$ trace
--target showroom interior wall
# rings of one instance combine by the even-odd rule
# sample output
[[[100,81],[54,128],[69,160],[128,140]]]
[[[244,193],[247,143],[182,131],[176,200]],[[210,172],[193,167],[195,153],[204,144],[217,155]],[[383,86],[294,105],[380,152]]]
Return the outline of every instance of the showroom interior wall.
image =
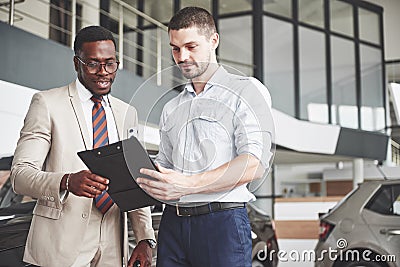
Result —
[[[333,116],[340,111],[338,107],[335,112],[335,107],[328,109],[326,103],[327,90],[313,90],[321,93],[316,93],[294,89],[295,85],[293,81],[300,78],[293,77],[295,63],[293,61],[293,51],[292,29],[293,25],[269,16],[264,16],[264,38],[267,43],[264,62],[265,67],[264,82],[270,90],[274,99],[273,103],[274,107],[290,115],[307,120],[325,123],[338,123],[346,127],[357,128],[357,112],[351,107],[355,105],[354,81],[351,87],[347,86],[342,90],[349,89],[354,93],[345,95],[341,93],[336,97],[343,101],[349,101],[348,107],[344,106],[340,109],[344,115]],[[253,46],[251,32],[247,30],[251,27],[251,16],[225,18],[228,13],[221,10],[223,16],[218,22],[222,37],[220,53],[221,62],[231,65],[247,75],[252,75],[253,57],[252,48]],[[323,66],[317,67],[324,62],[324,49],[316,49],[316,41],[311,45],[301,45],[300,54],[300,65],[302,61],[319,71],[301,75],[305,77],[312,77],[312,79],[301,78],[299,85],[303,88],[312,88],[312,82],[320,76],[318,84],[324,84],[326,79],[323,70]],[[384,119],[382,107],[374,109],[368,109],[362,117],[361,128],[368,130],[376,130],[384,128]],[[167,20],[166,13],[172,13],[173,4],[166,8],[160,4],[156,10],[154,3],[157,1],[146,1],[145,10],[151,14],[164,14],[159,19]],[[85,1],[79,1],[82,6],[82,14],[91,14],[90,19],[81,22],[81,26],[99,21],[98,16],[93,15],[93,6],[85,5]],[[15,26],[40,32],[39,36],[46,37],[43,33],[45,25],[38,26],[34,23],[26,24],[27,18],[14,24]],[[34,10],[33,14],[46,20],[50,15],[43,14],[43,2],[31,1],[29,10]],[[306,39],[313,38],[316,31],[311,31],[307,28],[301,28],[299,34],[301,38]],[[373,97],[365,96],[365,102],[374,100],[380,104],[383,94]],[[338,48],[337,56],[352,50],[343,45]],[[313,60],[309,60],[308,52],[321,53]],[[354,66],[348,63],[348,71],[343,67],[342,73],[349,73]],[[310,104],[306,97],[316,95],[317,99]],[[220,5],[235,5],[235,1],[231,2],[220,1]],[[211,1],[204,1],[205,8],[212,8]],[[182,6],[193,4],[189,1],[180,1]],[[155,44],[150,41],[144,42],[147,47]],[[111,6],[109,12],[117,12],[116,8]],[[374,115],[375,121],[370,122],[370,114]],[[40,14],[35,14],[37,8],[42,10]],[[147,60],[151,66],[155,59]],[[355,55],[349,54],[343,58],[350,58]],[[247,4],[246,8],[241,12],[245,12],[251,5]],[[167,49],[163,54],[168,53],[168,45],[163,45]],[[307,47],[312,47],[311,51],[306,51]],[[163,1],[163,3],[172,3],[172,1]],[[335,100],[335,93],[333,93],[333,103]],[[135,4],[141,1],[130,1]],[[160,9],[166,12],[155,12]],[[171,65],[170,61],[163,66]],[[332,113],[329,120],[329,109]],[[377,74],[371,78],[379,78]],[[27,4],[23,4],[26,10]],[[321,36],[315,37],[321,40]],[[125,66],[129,63],[124,61]],[[295,100],[300,97],[301,101]],[[5,17],[5,13],[0,13]],[[377,57],[372,53],[372,57]],[[241,27],[234,26],[241,25]]]
[[[264,70],[263,81],[272,94],[273,107],[294,117],[319,123],[339,124],[344,127],[369,130],[380,130],[385,128],[383,69],[382,50],[379,45],[360,44],[360,82],[365,88],[365,92],[371,92],[375,95],[358,94],[364,97],[364,103],[373,102],[368,106],[360,108],[360,116],[357,111],[356,78],[354,23],[353,9],[350,1],[299,1],[298,22],[290,11],[295,1],[279,1],[279,5],[273,2],[264,2],[263,33],[264,51],[263,58]],[[253,28],[252,7],[250,2],[232,1],[241,7],[228,9],[227,1],[220,1],[218,25],[221,36],[221,42],[219,53],[222,62],[229,63],[245,74],[252,75],[254,38],[249,28]],[[300,189],[307,187],[311,180],[303,178],[319,172],[322,179],[322,169],[336,167],[336,161],[321,163],[315,166],[306,160],[302,162],[310,168],[296,168],[300,162],[281,164],[276,160],[276,181],[292,181],[290,187],[278,183],[274,193],[279,194],[293,190],[292,195],[304,195],[304,190]],[[332,8],[336,6],[337,13],[331,13],[331,31],[329,31],[332,75],[329,82],[327,76],[326,25],[323,6],[324,2],[330,4]],[[359,20],[371,24],[376,31],[371,34],[367,31],[362,31],[361,37],[380,43],[379,16],[367,12],[365,16],[373,18],[370,23],[368,19]],[[327,103],[328,92],[332,95],[332,105],[330,115]],[[336,84],[338,89],[330,88],[330,93],[326,88],[328,83]],[[342,146],[354,151],[356,146],[348,143]],[[272,193],[265,190],[259,196],[264,196]],[[350,163],[345,166],[352,168],[352,159],[347,159]],[[362,75],[368,68],[370,75]],[[296,169],[295,175],[286,175]],[[375,115],[376,120],[372,121],[371,113]],[[368,78],[374,83],[367,82]],[[268,202],[272,200],[262,200]]]
[[[285,188],[290,190],[290,187],[298,187],[300,192],[296,195],[303,194],[306,190],[306,183],[308,174],[312,177],[317,176],[313,172],[318,173],[321,177],[325,170],[338,170],[339,172],[344,169],[351,171],[353,165],[351,160],[344,160],[343,163],[338,164],[338,162],[313,164],[306,163],[300,164],[305,167],[300,169],[298,164],[282,164],[277,166],[277,172],[283,174],[281,175],[288,178],[286,187],[281,184],[280,188],[276,188],[276,192],[286,192]],[[368,1],[374,4],[382,5],[383,9],[384,29],[385,60],[395,60],[400,58],[400,50],[397,45],[399,41],[400,35],[398,31],[398,26],[400,22],[399,16],[397,15],[400,10],[400,1],[392,1],[379,0],[375,1]],[[371,170],[375,169],[373,162],[365,161],[365,168]],[[293,174],[294,170],[298,173],[298,178]],[[382,175],[375,174],[378,178]],[[310,170],[307,171],[307,165]]]
[[[0,43],[0,54],[6,67],[0,71],[1,88],[0,93],[0,122],[4,128],[0,144],[0,157],[12,155],[18,139],[20,130],[33,93],[38,90],[44,90],[62,86],[71,82],[76,78],[72,59],[74,51],[68,47],[17,28],[0,21],[0,31],[2,39]],[[142,139],[153,149],[158,140],[154,135],[154,129],[156,137],[158,137],[156,128],[163,105],[178,92],[159,86],[153,81],[146,82],[146,90],[141,90],[141,85],[145,83],[145,79],[125,70],[120,70],[113,86],[113,95],[133,105],[140,111],[138,120],[147,121],[146,125],[142,124],[140,134]],[[159,99],[156,103],[148,104],[150,99]],[[144,126],[148,131],[148,135],[144,135]]]

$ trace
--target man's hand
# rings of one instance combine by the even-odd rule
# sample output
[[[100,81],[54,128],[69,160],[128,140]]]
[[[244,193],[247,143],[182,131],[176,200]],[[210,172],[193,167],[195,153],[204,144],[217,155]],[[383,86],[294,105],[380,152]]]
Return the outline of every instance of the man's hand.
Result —
[[[147,169],[141,169],[140,172],[151,177],[155,178],[157,180],[152,180],[145,178],[137,178],[137,183],[148,193],[153,197],[160,200],[179,200],[182,196],[193,193],[192,191],[194,188],[193,179],[180,173],[170,169],[164,168],[159,165],[157,165],[159,172],[153,170]]]
[[[102,193],[103,191],[108,189],[109,180],[95,174],[88,170],[84,170],[79,172],[70,174],[68,182],[68,191],[78,196],[88,197],[89,198],[93,198]],[[63,176],[61,183],[61,190],[67,190],[66,183],[69,174]]]
[[[147,169],[141,169],[140,172],[155,179],[137,178],[136,181],[145,191],[155,198],[161,200],[178,200],[183,196],[202,193],[206,194],[232,190],[232,189],[262,177],[265,170],[260,161],[255,156],[248,154],[241,154],[232,160],[214,169],[188,176],[182,174],[173,170],[164,168],[158,165],[158,171]]]
[[[137,260],[141,261],[140,262],[140,267],[150,267],[152,263],[152,250],[146,240],[141,240],[137,245],[133,251],[131,256],[128,262],[128,267],[134,267],[133,263]]]

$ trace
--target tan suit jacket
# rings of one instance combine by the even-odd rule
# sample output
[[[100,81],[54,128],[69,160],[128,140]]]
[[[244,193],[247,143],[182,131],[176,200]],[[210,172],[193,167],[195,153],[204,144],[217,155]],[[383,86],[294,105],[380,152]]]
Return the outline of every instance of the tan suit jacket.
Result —
[[[76,258],[81,247],[85,245],[80,242],[86,231],[92,230],[87,227],[91,212],[93,200],[89,198],[78,197],[71,193],[67,193],[66,198],[60,199],[60,182],[64,174],[81,171],[87,168],[77,155],[78,152],[92,147],[81,104],[76,87],[74,82],[67,86],[40,92],[33,96],[30,107],[25,119],[12,164],[11,179],[13,187],[16,193],[30,196],[38,200],[33,213],[33,217],[25,249],[24,260],[31,263],[42,266],[70,266]],[[109,99],[120,139],[127,138],[128,130],[137,127],[137,114],[134,108],[110,95]],[[129,212],[136,240],[149,239],[154,239],[154,233],[151,222],[150,209],[145,208]],[[127,252],[126,246],[123,252]],[[127,246],[127,242],[123,243]]]

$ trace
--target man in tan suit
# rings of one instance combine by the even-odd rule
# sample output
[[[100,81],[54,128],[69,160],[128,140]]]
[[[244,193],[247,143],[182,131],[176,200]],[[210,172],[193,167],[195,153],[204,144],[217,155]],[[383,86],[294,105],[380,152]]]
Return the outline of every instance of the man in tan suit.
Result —
[[[126,214],[122,214],[118,207],[111,202],[109,210],[101,211],[94,203],[94,199],[107,189],[108,179],[91,173],[78,157],[76,152],[93,148],[96,137],[94,133],[95,124],[93,110],[96,102],[93,97],[100,99],[100,106],[104,111],[107,144],[128,137],[128,133],[137,131],[137,114],[134,108],[109,95],[119,64],[116,57],[116,44],[110,31],[98,26],[91,26],[81,30],[76,37],[74,45],[74,63],[78,78],[75,82],[63,87],[40,92],[33,96],[16,149],[12,166],[11,177],[13,187],[16,193],[30,196],[37,199],[25,250],[24,261],[37,265],[53,267],[68,266],[81,267],[85,266],[113,267],[126,265],[127,253]],[[155,238],[149,208],[143,208],[128,213],[138,243],[130,258],[128,266],[132,266],[134,261],[140,260],[142,266],[149,266],[151,262],[151,247]]]

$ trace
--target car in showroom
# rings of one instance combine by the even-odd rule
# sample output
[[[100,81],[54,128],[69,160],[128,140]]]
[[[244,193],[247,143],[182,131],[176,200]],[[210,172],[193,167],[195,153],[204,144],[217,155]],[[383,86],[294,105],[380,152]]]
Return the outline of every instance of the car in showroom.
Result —
[[[247,209],[249,218],[252,231],[251,230],[252,240],[252,267],[276,267],[278,264],[278,253],[279,249],[278,245],[275,231],[275,227],[273,221],[264,211],[260,209],[252,203],[247,203]]]
[[[0,267],[11,267],[33,266],[22,261],[25,244],[32,217],[32,212],[36,202],[37,201],[15,194],[12,189],[9,178],[0,190]],[[252,242],[253,246],[252,257],[252,267],[276,267],[278,263],[277,255],[269,252],[274,251],[278,251],[278,245],[275,233],[273,222],[270,217],[250,202],[247,206],[252,232]],[[159,226],[164,205],[153,207],[152,216],[153,227],[157,236]],[[129,245],[131,252],[136,244],[133,231],[129,229]],[[154,248],[153,253],[153,262],[152,266],[155,266],[156,260],[156,251]],[[48,241],[51,242],[51,236]]]
[[[392,267],[399,266],[400,258],[400,180],[384,180],[368,181],[360,184],[344,198],[332,209],[327,214],[320,214],[320,227],[319,240],[315,248],[315,267],[351,267],[355,266],[376,267]]]

